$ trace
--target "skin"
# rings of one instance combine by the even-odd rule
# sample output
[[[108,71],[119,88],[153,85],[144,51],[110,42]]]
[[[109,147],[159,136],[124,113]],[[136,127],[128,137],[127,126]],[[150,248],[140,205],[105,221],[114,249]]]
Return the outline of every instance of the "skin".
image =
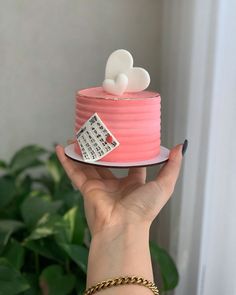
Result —
[[[107,168],[78,163],[66,157],[62,146],[57,146],[56,151],[57,155],[67,174],[76,188],[80,190],[84,198],[85,213],[92,238],[89,255],[87,278],[87,288],[103,280],[119,276],[128,275],[135,275],[142,276],[149,280],[153,281],[153,274],[149,246],[149,230],[152,223],[172,194],[180,171],[182,159],[182,143],[172,149],[170,153],[169,159],[152,181],[146,182],[146,167],[130,168],[126,177],[118,178]],[[142,286],[132,285],[124,285],[100,291],[100,294],[127,295],[125,294],[147,295],[153,293],[147,288]]]

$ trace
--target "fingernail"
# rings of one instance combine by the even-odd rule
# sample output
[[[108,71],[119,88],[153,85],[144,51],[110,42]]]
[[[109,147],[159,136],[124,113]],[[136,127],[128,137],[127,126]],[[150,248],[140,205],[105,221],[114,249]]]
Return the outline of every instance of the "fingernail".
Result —
[[[182,152],[183,157],[185,153],[186,153],[188,145],[188,141],[186,138],[183,144],[182,151]]]
[[[55,150],[57,150],[60,146],[58,143],[55,147]]]

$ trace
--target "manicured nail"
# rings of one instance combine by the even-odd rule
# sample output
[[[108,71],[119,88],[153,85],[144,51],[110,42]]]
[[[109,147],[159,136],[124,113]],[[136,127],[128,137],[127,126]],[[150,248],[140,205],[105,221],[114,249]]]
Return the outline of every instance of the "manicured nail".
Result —
[[[188,141],[186,138],[183,144],[182,150],[182,154],[183,156],[186,152],[188,145]]]

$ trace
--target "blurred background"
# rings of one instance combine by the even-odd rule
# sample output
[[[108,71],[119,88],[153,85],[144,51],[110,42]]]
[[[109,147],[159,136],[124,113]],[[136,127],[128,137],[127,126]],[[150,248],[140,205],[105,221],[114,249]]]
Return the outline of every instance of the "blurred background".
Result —
[[[151,236],[170,252],[176,263],[180,274],[180,282],[173,294],[182,295],[236,294],[236,230],[236,189],[234,184],[236,179],[236,130],[236,2],[232,0],[172,0],[70,0],[28,1],[0,0],[0,133],[1,137],[0,158],[8,160],[17,149],[28,144],[38,144],[47,148],[52,148],[53,143],[66,144],[66,139],[73,137],[75,92],[79,89],[99,85],[103,82],[106,61],[110,53],[119,48],[127,49],[134,57],[134,64],[143,67],[149,71],[151,78],[150,88],[159,91],[162,97],[162,145],[169,147],[188,139],[189,143],[181,175],[173,197],[152,226]],[[158,167],[150,167],[148,171],[148,178],[152,179],[157,173]],[[124,175],[124,170],[115,171],[120,175]],[[158,277],[156,270],[156,282]]]

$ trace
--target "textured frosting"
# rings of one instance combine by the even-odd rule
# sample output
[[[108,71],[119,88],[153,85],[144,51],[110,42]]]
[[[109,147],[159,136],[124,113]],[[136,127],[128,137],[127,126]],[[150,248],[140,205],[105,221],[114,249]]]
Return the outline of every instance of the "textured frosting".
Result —
[[[126,93],[118,97],[118,96],[109,94],[103,91],[102,87],[96,87],[82,90],[77,93],[76,98],[76,113],[75,132],[76,134],[83,124],[96,112],[115,137],[120,143],[118,147],[110,153],[103,157],[101,160],[115,162],[126,162],[141,161],[151,159],[157,156],[160,152],[160,118],[161,98],[158,93],[149,91],[144,91],[137,93]],[[81,155],[80,147],[76,141],[75,148],[76,152]]]

